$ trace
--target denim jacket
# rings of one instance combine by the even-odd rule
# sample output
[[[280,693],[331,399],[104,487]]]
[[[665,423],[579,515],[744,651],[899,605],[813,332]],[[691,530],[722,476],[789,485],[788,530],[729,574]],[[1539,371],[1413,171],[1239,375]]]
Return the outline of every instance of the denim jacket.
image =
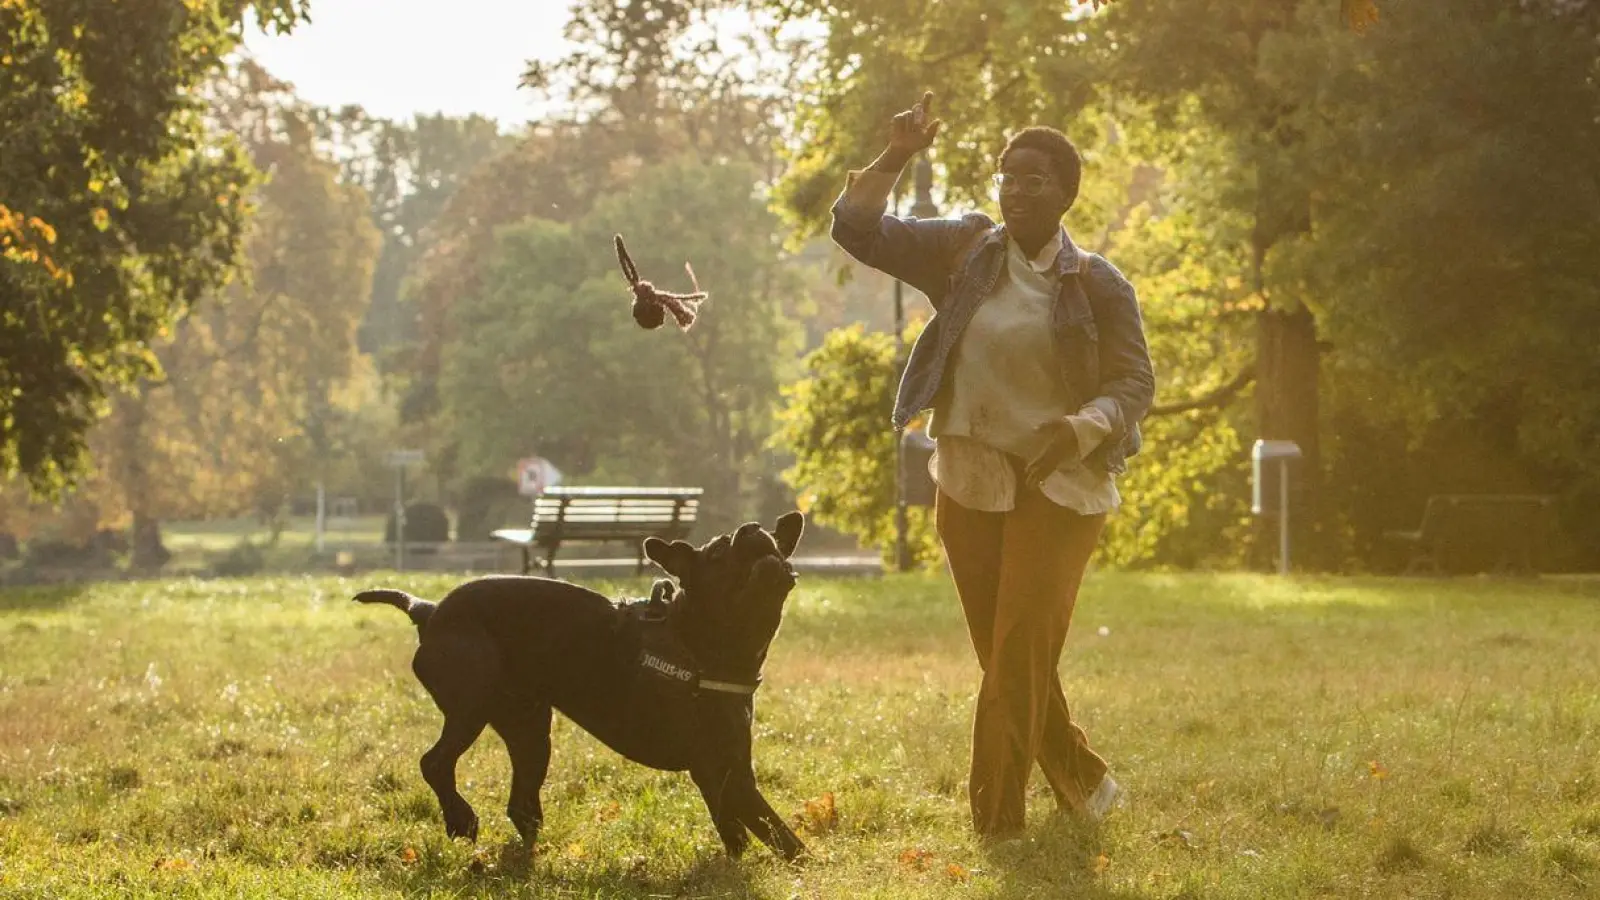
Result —
[[[1004,226],[977,212],[955,219],[914,219],[884,214],[888,190],[855,192],[849,186],[833,206],[832,239],[855,259],[913,286],[929,299],[935,312],[914,343],[899,385],[892,422],[897,431],[934,402],[951,354],[968,322],[997,282],[1004,260],[1007,237]],[[1142,443],[1138,426],[1153,401],[1154,377],[1134,288],[1104,257],[1080,252],[1068,238],[1056,262],[1061,287],[1052,316],[1053,341],[1062,379],[1074,408],[1093,403],[1110,421],[1113,432],[1084,461],[1114,475],[1126,470],[1126,458],[1138,452]],[[852,187],[858,178],[894,179],[886,173],[852,173]]]

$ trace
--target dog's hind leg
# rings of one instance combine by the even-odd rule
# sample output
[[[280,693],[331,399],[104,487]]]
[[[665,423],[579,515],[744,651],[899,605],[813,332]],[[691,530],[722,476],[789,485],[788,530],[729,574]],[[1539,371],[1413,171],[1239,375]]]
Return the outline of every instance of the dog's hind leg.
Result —
[[[716,828],[729,856],[739,857],[748,846],[749,836],[736,811],[734,800],[733,783],[735,775],[731,770],[718,766],[698,766],[690,769],[691,777],[701,793]]]
[[[440,801],[448,836],[476,841],[479,820],[472,808],[456,789],[456,763],[488,725],[490,700],[499,684],[501,666],[492,642],[479,629],[470,627],[437,634],[426,634],[413,660],[413,670],[446,718],[440,738],[421,758],[421,773]]]
[[[447,834],[452,838],[466,837],[469,841],[476,841],[478,829],[478,817],[468,802],[456,789],[456,762],[477,739],[487,724],[487,719],[447,715],[440,739],[421,758],[421,774],[437,796],[443,813]]]
[[[519,709],[495,715],[491,720],[491,725],[504,741],[512,762],[513,774],[507,813],[526,845],[530,847],[534,845],[543,817],[540,793],[547,775],[551,754],[551,706],[544,705],[529,712]]]

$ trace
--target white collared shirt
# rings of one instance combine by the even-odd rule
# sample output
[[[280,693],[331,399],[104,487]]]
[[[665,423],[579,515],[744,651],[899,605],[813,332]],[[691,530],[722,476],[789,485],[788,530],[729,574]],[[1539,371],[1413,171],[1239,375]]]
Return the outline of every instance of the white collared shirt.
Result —
[[[1113,477],[1082,462],[1112,431],[1105,414],[1090,404],[1073,411],[1059,373],[1050,323],[1061,283],[1055,264],[1065,245],[1065,231],[1061,230],[1032,260],[1008,237],[1003,272],[964,329],[951,358],[928,432],[938,442],[929,470],[942,491],[965,508],[998,512],[1015,508],[1017,472],[1006,453],[1029,462],[1048,445],[1047,424],[1065,421],[1075,430],[1081,457],[1065,461],[1039,485],[1041,492],[1053,502],[1086,516],[1109,512],[1121,503]]]

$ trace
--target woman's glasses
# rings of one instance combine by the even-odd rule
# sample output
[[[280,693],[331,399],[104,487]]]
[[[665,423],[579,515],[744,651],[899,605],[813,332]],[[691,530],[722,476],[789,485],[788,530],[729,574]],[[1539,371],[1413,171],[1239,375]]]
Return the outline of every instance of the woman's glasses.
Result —
[[[1019,193],[1025,196],[1036,196],[1041,193],[1049,182],[1051,176],[1035,174],[1017,175],[1006,173],[992,175],[992,180],[1001,195]]]

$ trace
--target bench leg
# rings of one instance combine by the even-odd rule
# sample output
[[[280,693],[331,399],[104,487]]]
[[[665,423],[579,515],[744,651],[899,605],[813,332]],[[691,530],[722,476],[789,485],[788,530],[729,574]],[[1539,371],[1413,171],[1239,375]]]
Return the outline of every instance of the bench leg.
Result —
[[[555,545],[547,548],[543,562],[544,573],[548,577],[555,577],[555,572],[554,561],[559,545]]]
[[[522,559],[522,575],[531,575],[533,566],[532,560],[531,545],[524,545],[520,548]]]

